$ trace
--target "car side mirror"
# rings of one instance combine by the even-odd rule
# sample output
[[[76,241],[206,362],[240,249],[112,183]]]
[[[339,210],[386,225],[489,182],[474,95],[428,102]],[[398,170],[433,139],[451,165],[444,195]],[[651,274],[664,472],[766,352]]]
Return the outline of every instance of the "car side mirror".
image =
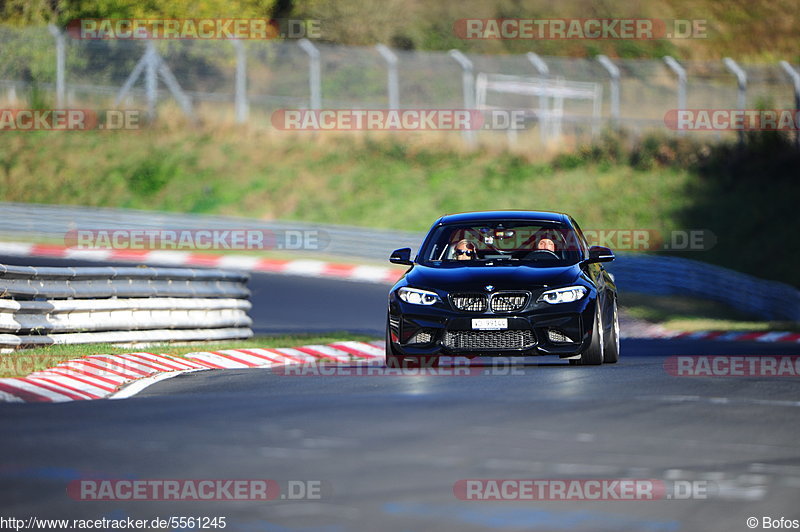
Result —
[[[614,260],[615,256],[612,250],[606,247],[602,246],[591,246],[589,249],[589,257],[586,261],[587,263],[610,262]]]
[[[394,264],[411,265],[413,264],[411,257],[411,248],[401,248],[394,250],[390,256],[389,261]]]

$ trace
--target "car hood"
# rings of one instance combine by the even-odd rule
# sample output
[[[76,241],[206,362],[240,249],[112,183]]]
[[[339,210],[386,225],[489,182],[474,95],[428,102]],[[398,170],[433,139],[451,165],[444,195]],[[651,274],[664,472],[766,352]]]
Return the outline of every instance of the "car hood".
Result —
[[[433,267],[416,265],[406,274],[405,279],[409,286],[431,289],[438,289],[446,291],[461,290],[484,290],[486,285],[493,285],[495,290],[529,289],[545,286],[557,286],[573,283],[582,273],[578,264],[570,266],[545,268],[520,265]]]

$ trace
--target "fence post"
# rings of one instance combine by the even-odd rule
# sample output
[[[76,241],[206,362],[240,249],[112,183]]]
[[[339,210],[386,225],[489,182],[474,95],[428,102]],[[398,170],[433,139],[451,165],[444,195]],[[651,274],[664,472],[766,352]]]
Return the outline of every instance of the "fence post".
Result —
[[[468,110],[475,110],[475,83],[473,73],[473,63],[461,52],[455,49],[448,51],[449,56],[459,63],[462,69],[462,85],[464,108]],[[462,135],[468,147],[472,148],[475,144],[475,131],[471,129],[466,129],[462,131]]]
[[[793,83],[794,93],[794,113],[800,112],[800,75],[787,61],[783,60],[778,63],[791,79]],[[795,133],[795,143],[797,148],[800,149],[800,128]]]
[[[158,83],[158,75],[160,74],[164,82],[178,102],[184,112],[190,120],[195,121],[191,100],[182,90],[179,83],[158,53],[153,40],[148,40],[145,52],[128,77],[115,98],[115,106],[119,105],[128,94],[140,76],[144,73],[147,104],[148,108],[147,112],[149,120],[153,121],[156,117],[156,110]]]
[[[610,88],[611,108],[611,117],[612,125],[615,129],[619,127],[620,117],[620,96],[619,92],[620,72],[619,68],[605,55],[599,55],[597,58],[598,62],[604,67],[610,76],[611,80]]]
[[[397,66],[398,62],[398,57],[393,51],[383,44],[377,44],[376,49],[386,62],[388,71],[387,78],[387,87],[389,106],[390,109],[399,109],[399,87]]]
[[[546,95],[540,94],[538,98],[539,102],[540,128],[540,137],[543,144],[547,144],[549,135],[549,128],[551,127],[549,113],[549,100]],[[528,52],[526,56],[530,63],[533,65],[540,77],[545,79],[549,79],[550,74],[548,65],[543,61],[539,55],[533,52]]]
[[[54,38],[56,49],[56,107],[62,109],[66,106],[65,89],[65,41],[64,36],[55,25],[51,24],[47,27]]]
[[[320,51],[307,39],[304,38],[298,41],[299,47],[309,55],[309,74],[310,96],[310,109],[321,109],[321,85],[320,62]]]
[[[678,77],[678,110],[686,109],[686,93],[687,77],[685,69],[671,56],[665,56],[663,59],[666,64]],[[678,135],[682,136],[686,134],[686,130],[679,130]]]
[[[236,123],[242,124],[248,122],[249,106],[247,96],[247,57],[246,50],[242,42],[237,39],[233,39],[232,43],[236,51],[235,93],[235,107]]]
[[[154,121],[156,116],[157,90],[157,75],[158,59],[155,45],[152,40],[147,40],[147,46],[145,68],[145,82],[147,106],[147,114],[150,121]]]
[[[724,66],[737,77],[738,91],[737,106],[739,110],[744,110],[746,103],[747,76],[745,71],[730,57],[727,57],[723,59]],[[744,143],[744,130],[739,130],[738,135],[740,144]]]

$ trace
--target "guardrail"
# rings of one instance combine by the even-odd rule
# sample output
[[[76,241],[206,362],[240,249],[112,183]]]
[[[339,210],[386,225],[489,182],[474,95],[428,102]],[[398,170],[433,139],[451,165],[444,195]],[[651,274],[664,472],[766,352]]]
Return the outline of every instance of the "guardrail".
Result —
[[[787,284],[761,279],[725,268],[693,260],[676,257],[655,256],[640,254],[620,254],[616,260],[608,265],[608,270],[614,274],[619,290],[657,295],[681,295],[720,302],[750,315],[757,315],[768,320],[785,320],[800,321],[800,291]]]
[[[135,229],[153,230],[160,229],[170,229],[239,230],[244,229],[270,231],[276,234],[287,231],[319,231],[323,245],[316,249],[295,249],[292,253],[328,254],[374,260],[384,262],[393,250],[399,247],[418,247],[424,235],[420,233],[370,229],[350,226],[284,221],[265,221],[256,219],[222,216],[153,212],[138,210],[0,202],[0,236],[13,240],[20,235],[45,239],[52,239],[63,245],[67,231],[74,229],[130,230]]]
[[[252,321],[246,313],[251,307],[246,283],[249,277],[248,273],[217,270],[137,267],[91,267],[77,268],[10,266],[0,264],[0,349],[6,351],[14,348],[40,345],[98,343],[142,343],[250,338]]]

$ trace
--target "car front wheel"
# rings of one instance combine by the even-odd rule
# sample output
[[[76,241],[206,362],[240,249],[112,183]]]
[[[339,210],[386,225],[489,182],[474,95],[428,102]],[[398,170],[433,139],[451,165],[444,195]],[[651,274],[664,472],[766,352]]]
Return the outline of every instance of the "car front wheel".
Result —
[[[569,360],[572,365],[601,365],[604,360],[605,343],[606,343],[599,298],[596,303],[596,309],[592,332],[592,338],[589,347],[581,353],[580,359]]]
[[[392,346],[390,330],[389,329],[388,322],[387,325],[385,343],[385,362],[387,367],[392,368],[397,368],[401,367],[403,357],[396,354]]]

